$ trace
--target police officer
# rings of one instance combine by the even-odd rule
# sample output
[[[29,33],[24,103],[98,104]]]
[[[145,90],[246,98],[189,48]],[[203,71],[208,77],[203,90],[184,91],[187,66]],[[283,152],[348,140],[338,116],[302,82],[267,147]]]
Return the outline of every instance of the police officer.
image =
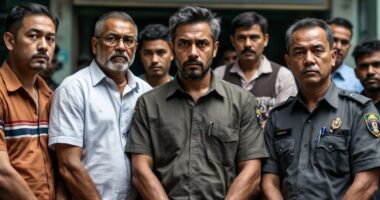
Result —
[[[300,91],[296,97],[290,99],[273,109],[265,129],[265,140],[270,156],[264,164],[262,170],[264,174],[262,183],[264,194],[267,199],[369,199],[375,191],[377,187],[380,150],[378,146],[380,133],[379,128],[380,124],[376,109],[370,99],[358,94],[346,92],[338,88],[331,80],[331,70],[335,63],[336,53],[333,49],[333,40],[331,30],[325,22],[317,19],[306,18],[295,23],[286,32],[287,53],[285,57],[287,64],[293,73],[299,84]]]

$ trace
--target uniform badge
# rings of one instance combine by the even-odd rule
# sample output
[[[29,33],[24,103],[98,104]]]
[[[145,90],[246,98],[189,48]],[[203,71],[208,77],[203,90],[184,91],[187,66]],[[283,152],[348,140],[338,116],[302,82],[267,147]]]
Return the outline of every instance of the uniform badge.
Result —
[[[331,133],[336,130],[340,128],[342,125],[342,119],[340,117],[336,117],[338,118],[335,118],[332,122],[330,126],[330,128],[329,132]]]
[[[380,125],[379,116],[377,114],[373,113],[368,113],[364,115],[364,120],[368,129],[375,137],[379,137],[380,135],[380,131],[379,129]]]
[[[255,111],[257,120],[260,126],[263,127],[264,120],[262,114],[261,109],[257,107],[256,106]]]

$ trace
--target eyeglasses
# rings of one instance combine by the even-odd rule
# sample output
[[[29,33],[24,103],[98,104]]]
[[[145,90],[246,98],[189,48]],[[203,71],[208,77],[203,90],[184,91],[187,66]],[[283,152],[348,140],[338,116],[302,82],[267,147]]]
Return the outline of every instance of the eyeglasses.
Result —
[[[103,39],[104,43],[107,46],[112,47],[117,46],[121,39],[122,39],[123,43],[126,48],[132,48],[136,46],[137,42],[137,41],[134,37],[128,36],[121,37],[119,36],[113,35],[110,35],[106,36],[98,36],[95,38],[99,39]]]

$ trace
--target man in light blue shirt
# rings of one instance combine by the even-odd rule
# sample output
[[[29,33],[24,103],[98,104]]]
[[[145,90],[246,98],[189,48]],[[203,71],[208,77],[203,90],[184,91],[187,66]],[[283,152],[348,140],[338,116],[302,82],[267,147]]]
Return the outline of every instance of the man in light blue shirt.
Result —
[[[348,53],[351,46],[350,41],[352,37],[352,24],[348,20],[341,18],[335,18],[327,22],[332,30],[334,43],[334,48],[337,52],[337,56],[335,66],[332,73],[332,78],[334,82],[339,88],[354,92],[360,93],[364,89],[360,82],[355,75],[354,69],[344,63],[344,60]]]
[[[50,116],[49,137],[49,146],[56,150],[59,166],[59,170],[72,196],[76,199],[108,200],[121,199],[135,199],[135,193],[132,187],[130,162],[124,151],[127,140],[127,132],[129,128],[135,104],[140,95],[151,89],[147,83],[132,74],[128,69],[133,62],[137,46],[137,28],[132,18],[124,12],[109,12],[100,17],[95,26],[95,33],[92,39],[92,51],[95,57],[90,66],[65,79],[57,89],[53,98]]]

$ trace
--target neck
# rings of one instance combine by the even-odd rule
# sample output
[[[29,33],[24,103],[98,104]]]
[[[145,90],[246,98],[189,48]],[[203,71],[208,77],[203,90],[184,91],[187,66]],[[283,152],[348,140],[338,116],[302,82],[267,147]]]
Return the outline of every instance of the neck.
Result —
[[[331,84],[331,79],[329,79],[328,83],[318,87],[316,85],[310,86],[304,86],[300,85],[300,89],[303,96],[309,112],[312,112],[316,107],[316,106],[322,97],[324,97],[324,96],[328,90]]]
[[[120,93],[122,96],[125,87],[128,83],[128,78],[127,80],[126,72],[124,71],[107,71],[101,68],[100,68],[106,75],[108,77],[114,81],[117,86]]]
[[[253,61],[245,61],[239,60],[238,62],[240,67],[244,74],[246,80],[251,80],[251,78],[255,75],[257,70],[260,66],[261,62],[261,59]]]
[[[188,80],[182,77],[182,76],[179,72],[178,76],[181,84],[184,90],[193,98],[194,102],[195,102],[201,97],[207,93],[210,87],[211,83],[211,70],[209,70],[206,75],[202,78],[197,80]]]
[[[38,73],[37,71],[32,71],[20,70],[23,69],[28,69],[28,67],[21,67],[11,59],[9,61],[8,59],[8,64],[11,69],[21,83],[24,88],[28,91],[34,91]]]
[[[146,73],[145,75],[145,80],[153,87],[155,87],[163,84],[170,81],[170,75],[168,74],[166,74],[163,76],[156,77],[152,76],[148,76]]]
[[[376,103],[380,101],[380,91],[369,91],[365,90],[364,92],[367,97],[371,98],[374,103]]]

